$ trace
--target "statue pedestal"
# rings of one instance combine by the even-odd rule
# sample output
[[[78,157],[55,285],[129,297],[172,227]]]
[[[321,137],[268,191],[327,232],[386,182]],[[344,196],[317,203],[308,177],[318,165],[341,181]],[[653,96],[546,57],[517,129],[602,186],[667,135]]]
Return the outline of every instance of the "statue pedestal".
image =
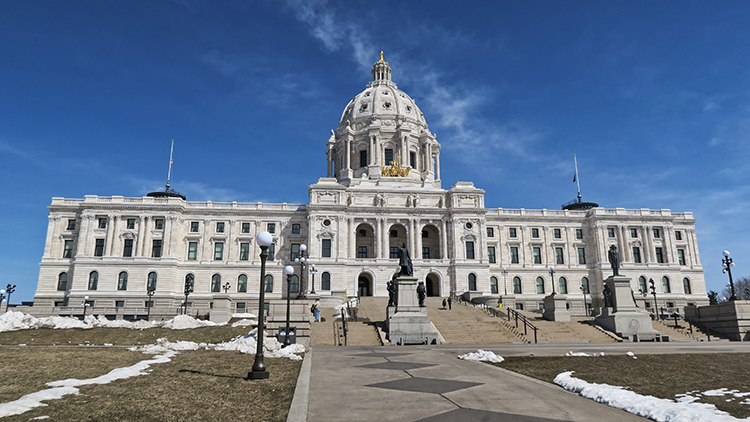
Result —
[[[663,341],[662,334],[653,330],[650,315],[636,306],[630,285],[630,278],[622,276],[611,276],[605,280],[605,284],[612,293],[612,306],[603,308],[602,314],[596,317],[595,323],[612,332],[631,341]]]
[[[229,294],[223,293],[219,293],[214,295],[213,300],[213,307],[210,312],[210,322],[222,323],[227,322],[231,319],[232,312],[231,305],[232,301]]]
[[[417,292],[418,279],[410,276],[398,276],[395,281],[397,306],[391,306],[387,308],[386,320],[388,331],[388,338],[393,345],[421,344],[438,344],[438,332],[434,330],[428,317],[426,307],[419,307]]]
[[[547,296],[543,299],[544,307],[543,318],[550,321],[570,321],[570,314],[566,305],[567,296],[562,294],[554,294],[554,293]]]

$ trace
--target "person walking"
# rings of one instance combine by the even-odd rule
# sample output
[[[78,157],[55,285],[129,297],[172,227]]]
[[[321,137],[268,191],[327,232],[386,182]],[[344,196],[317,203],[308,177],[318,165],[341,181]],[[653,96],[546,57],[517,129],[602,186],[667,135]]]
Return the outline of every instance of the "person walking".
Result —
[[[315,322],[320,322],[320,315],[321,311],[319,299],[316,299],[313,305],[313,311],[315,319]]]
[[[451,310],[452,303],[452,299],[450,296],[447,301],[448,305],[448,310]]]

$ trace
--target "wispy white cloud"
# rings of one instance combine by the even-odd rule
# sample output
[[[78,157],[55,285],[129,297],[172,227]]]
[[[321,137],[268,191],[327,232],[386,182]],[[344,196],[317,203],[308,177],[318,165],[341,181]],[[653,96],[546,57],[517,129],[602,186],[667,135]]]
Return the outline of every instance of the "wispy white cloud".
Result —
[[[31,154],[23,150],[17,148],[6,141],[0,139],[0,152],[12,155],[19,158],[29,161],[35,164],[40,164],[37,158]]]

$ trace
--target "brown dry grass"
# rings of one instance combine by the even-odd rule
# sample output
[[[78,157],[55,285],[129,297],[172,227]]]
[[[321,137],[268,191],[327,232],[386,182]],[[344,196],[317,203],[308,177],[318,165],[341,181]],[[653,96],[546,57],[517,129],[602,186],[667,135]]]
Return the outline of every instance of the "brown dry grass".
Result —
[[[247,334],[253,327],[242,327],[221,326],[217,327],[207,327],[184,330],[177,330],[158,328],[154,328],[142,330],[134,330],[123,328],[104,328],[100,327],[89,329],[38,329],[0,332],[0,345],[9,345],[26,344],[30,346],[35,345],[61,345],[94,344],[101,345],[105,344],[124,345],[149,344],[155,343],[156,339],[166,337],[173,342],[177,340],[213,343],[217,343],[230,340],[239,335]]]
[[[109,384],[80,387],[80,395],[66,396],[62,399],[48,402],[49,406],[34,409],[20,415],[4,418],[8,421],[27,421],[38,416],[50,416],[51,421],[171,421],[201,420],[285,421],[291,403],[301,362],[287,359],[265,359],[271,378],[263,381],[249,381],[244,378],[252,365],[255,356],[233,352],[198,350],[178,354],[168,363],[151,365],[151,374],[117,381]],[[150,359],[149,355],[112,348],[93,349],[89,348],[1,348],[0,354],[3,364],[0,374],[7,387],[0,390],[4,402],[26,393],[43,389],[45,382],[72,377],[89,378],[101,375],[114,368],[127,366],[144,359]]]
[[[605,383],[610,385],[625,386],[639,394],[669,399],[674,399],[675,395],[697,390],[701,392],[706,390],[722,388],[735,389],[744,392],[750,392],[750,354],[726,353],[727,354],[673,355],[640,355],[635,359],[626,356],[576,357],[509,357],[497,366],[551,383],[557,374],[567,371],[575,371],[574,376],[592,383]],[[701,397],[701,402],[714,404],[718,409],[728,412],[738,418],[750,418],[750,406],[739,404],[743,399],[736,398],[729,402],[725,401],[731,396]]]

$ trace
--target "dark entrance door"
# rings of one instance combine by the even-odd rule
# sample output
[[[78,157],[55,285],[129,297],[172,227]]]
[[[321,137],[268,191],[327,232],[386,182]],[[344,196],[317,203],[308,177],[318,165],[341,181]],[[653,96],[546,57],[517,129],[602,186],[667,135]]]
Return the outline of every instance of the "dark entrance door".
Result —
[[[358,279],[358,295],[361,296],[371,296],[372,294],[370,286],[370,282],[369,278],[363,275],[361,275]]]
[[[440,294],[438,281],[436,276],[431,274],[426,277],[426,293],[428,297],[440,296]]]

